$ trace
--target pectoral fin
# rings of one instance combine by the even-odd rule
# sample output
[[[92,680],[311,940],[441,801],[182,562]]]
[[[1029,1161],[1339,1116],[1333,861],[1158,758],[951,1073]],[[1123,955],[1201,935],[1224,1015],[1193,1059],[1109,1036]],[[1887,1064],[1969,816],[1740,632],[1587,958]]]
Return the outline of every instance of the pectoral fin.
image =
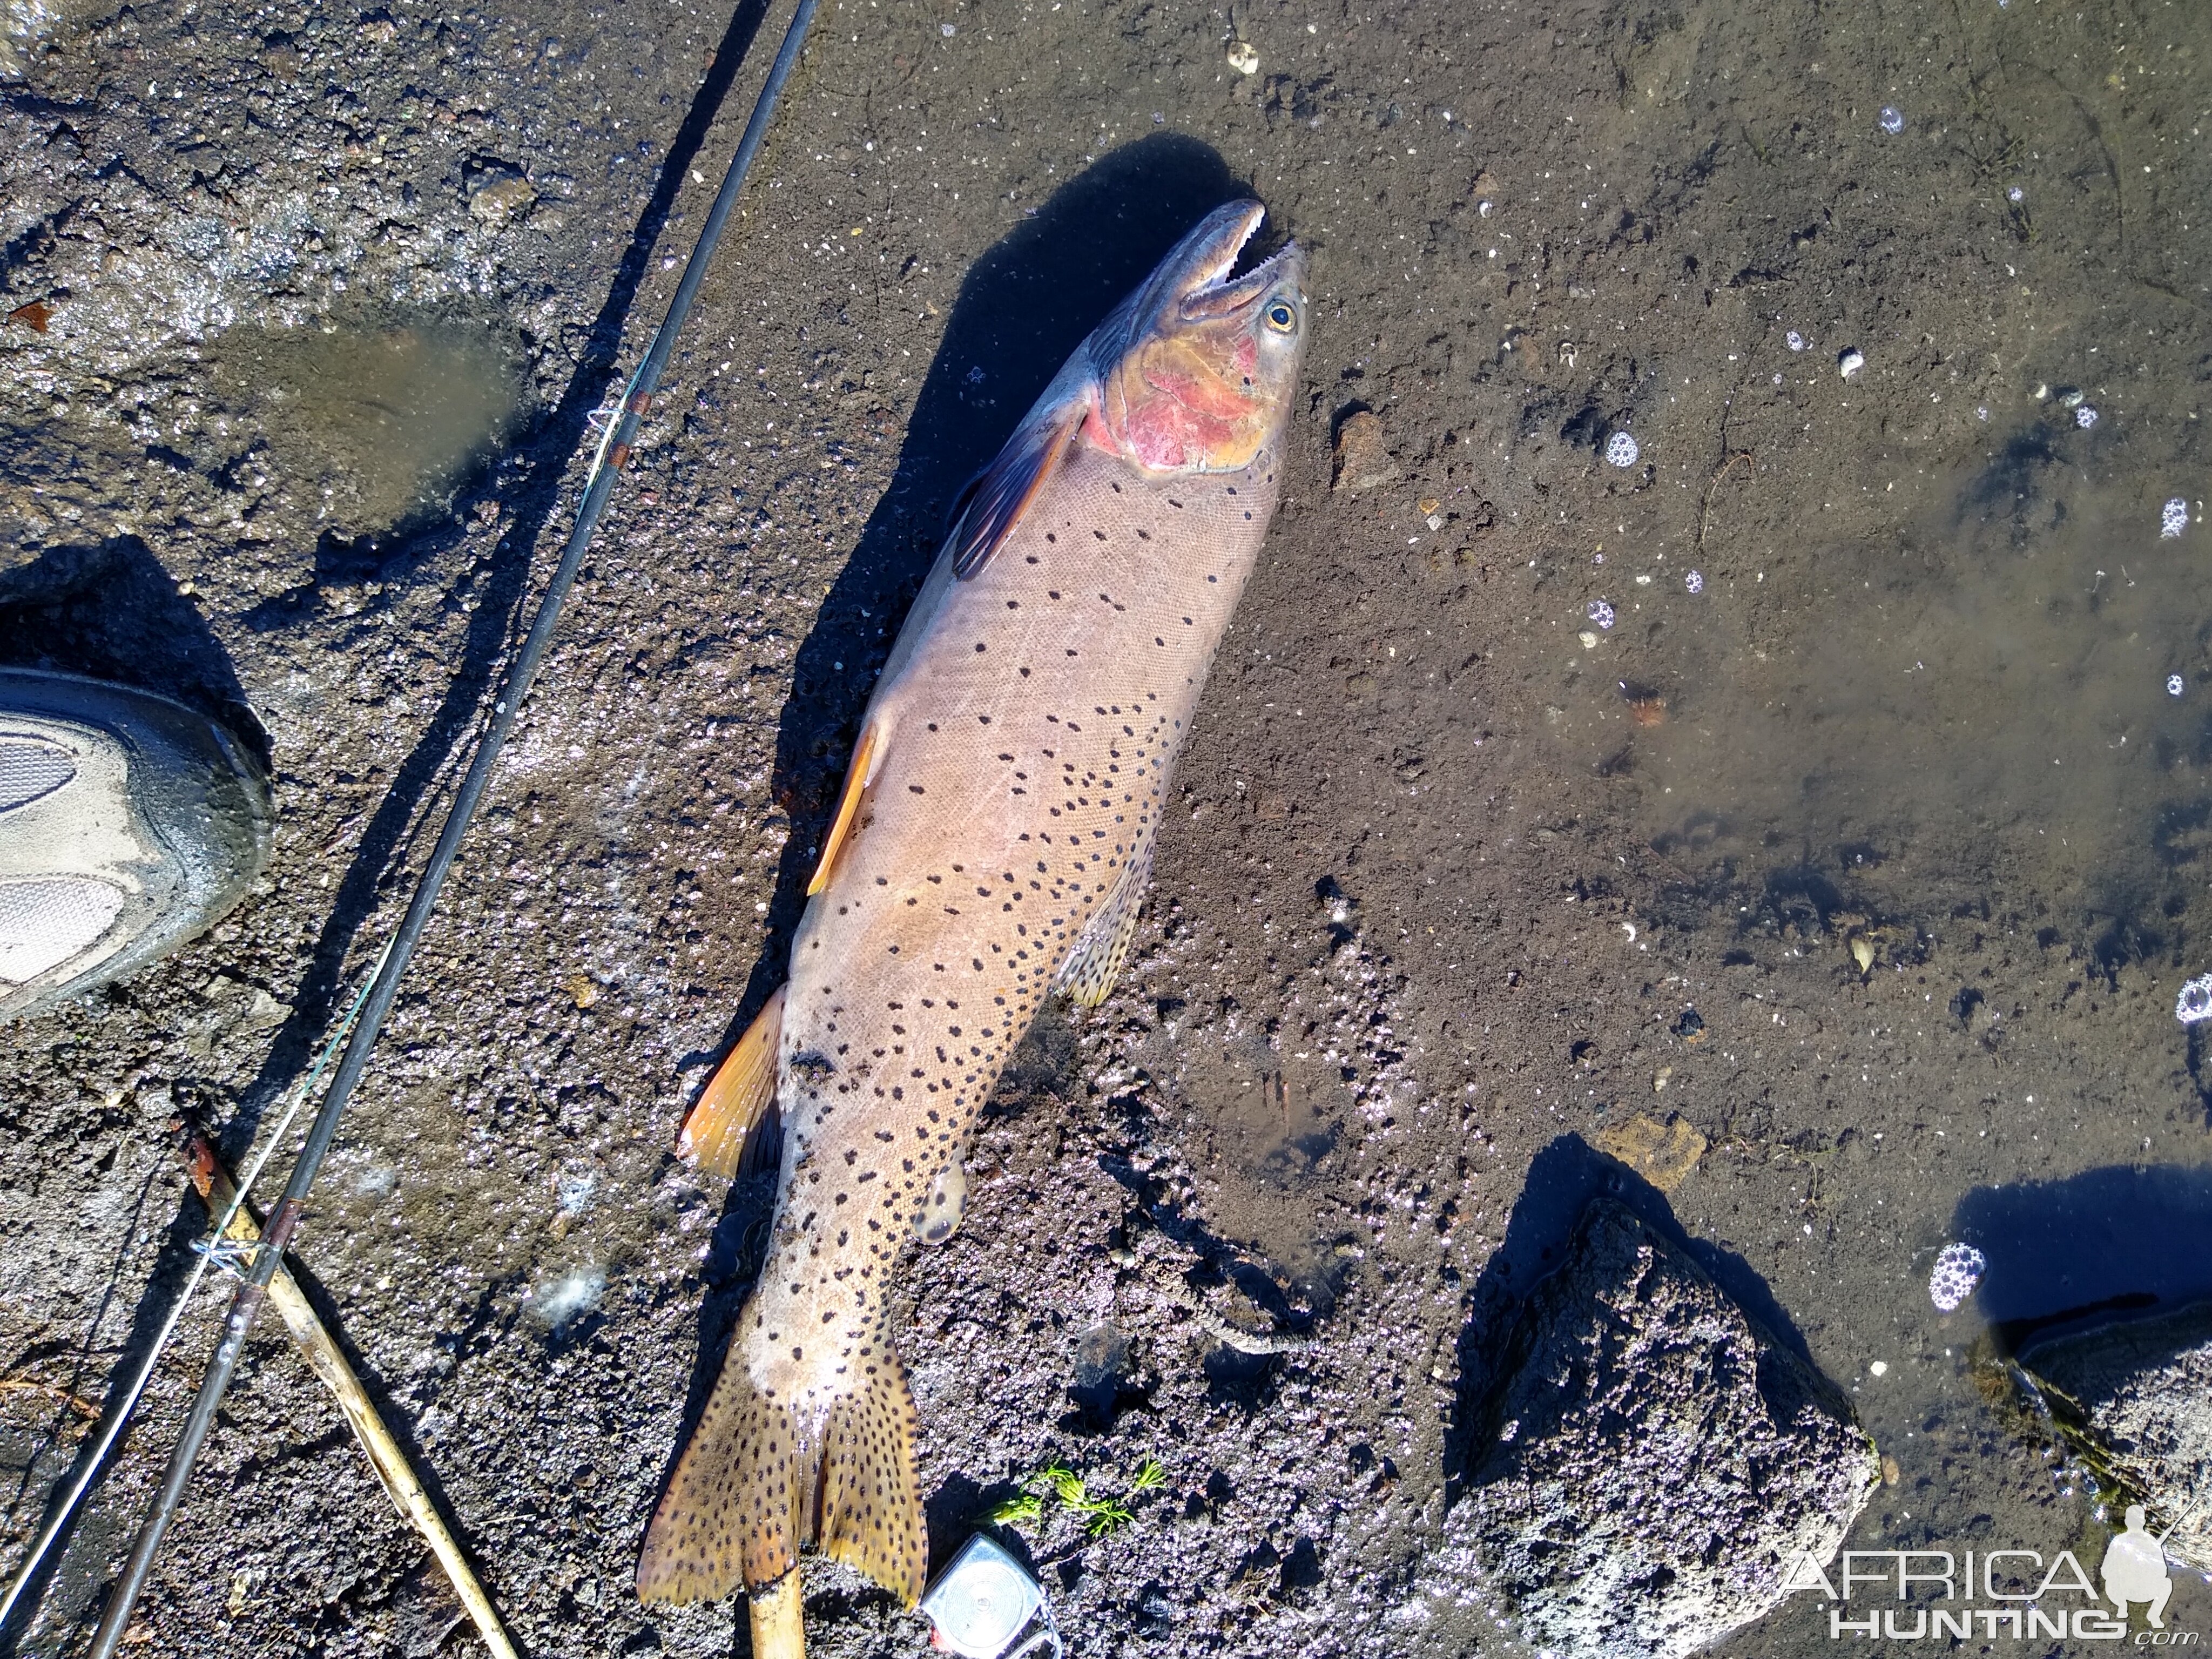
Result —
[[[1031,416],[963,494],[949,539],[955,576],[969,579],[981,569],[1043,488],[1082,424],[1088,405],[1083,401],[1070,399]]]
[[[678,1138],[678,1154],[696,1162],[702,1173],[732,1181],[738,1173],[744,1147],[775,1096],[781,1019],[787,988],[780,986],[722,1062],[686,1119]]]

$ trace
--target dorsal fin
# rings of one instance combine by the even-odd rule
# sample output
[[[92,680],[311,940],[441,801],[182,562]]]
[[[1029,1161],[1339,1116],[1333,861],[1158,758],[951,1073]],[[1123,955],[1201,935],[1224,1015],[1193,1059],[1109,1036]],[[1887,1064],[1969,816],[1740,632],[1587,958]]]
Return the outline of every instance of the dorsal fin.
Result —
[[[1088,410],[1085,399],[1070,398],[1030,415],[988,466],[964,489],[949,539],[952,570],[957,578],[969,579],[981,568],[1045,484],[1074,438]]]

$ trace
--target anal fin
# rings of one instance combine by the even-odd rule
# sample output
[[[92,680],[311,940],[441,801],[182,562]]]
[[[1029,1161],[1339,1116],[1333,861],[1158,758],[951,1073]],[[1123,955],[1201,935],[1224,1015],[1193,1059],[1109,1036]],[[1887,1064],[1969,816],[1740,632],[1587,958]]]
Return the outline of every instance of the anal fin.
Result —
[[[733,1181],[738,1171],[745,1146],[775,1097],[781,1020],[787,987],[779,987],[719,1066],[685,1121],[678,1138],[678,1154],[695,1161],[702,1174]]]
[[[862,797],[872,779],[883,744],[882,726],[872,719],[865,725],[853,752],[842,796],[814,873],[806,890],[810,897],[818,893],[828,884],[838,854],[855,820]]]
[[[1059,973],[1057,981],[1079,1006],[1092,1007],[1103,1001],[1117,980],[1131,945],[1151,874],[1152,848],[1148,836],[1092,917]]]

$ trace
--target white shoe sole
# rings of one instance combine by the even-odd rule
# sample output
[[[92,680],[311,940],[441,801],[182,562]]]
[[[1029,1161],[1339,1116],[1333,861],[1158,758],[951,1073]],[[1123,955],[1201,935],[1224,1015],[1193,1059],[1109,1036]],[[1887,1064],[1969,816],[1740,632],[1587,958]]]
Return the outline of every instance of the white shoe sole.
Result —
[[[220,726],[167,698],[73,675],[0,668],[0,1021],[22,1018],[116,979],[173,950],[214,922],[240,898],[267,859],[270,817],[268,781],[256,761]]]

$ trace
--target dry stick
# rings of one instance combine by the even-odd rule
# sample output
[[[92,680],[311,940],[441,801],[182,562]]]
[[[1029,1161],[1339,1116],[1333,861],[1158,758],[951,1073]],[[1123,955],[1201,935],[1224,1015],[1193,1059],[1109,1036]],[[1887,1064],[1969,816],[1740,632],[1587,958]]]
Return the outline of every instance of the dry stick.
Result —
[[[801,1565],[795,1561],[791,1570],[772,1584],[749,1592],[750,1631],[754,1659],[805,1659]]]
[[[425,1538],[495,1659],[518,1659],[485,1592],[345,1357],[287,1269],[280,1263],[270,1283],[270,1299],[310,1368],[331,1391],[388,1495],[402,1514]],[[193,1129],[181,1148],[191,1181],[213,1214],[230,1206],[236,1195],[235,1185],[205,1134]],[[250,1208],[240,1206],[224,1237],[249,1246],[258,1244],[261,1231]]]
[[[67,1407],[88,1421],[97,1420],[100,1407],[97,1404],[60,1386],[27,1377],[0,1378],[0,1393],[30,1392],[38,1394]]]
[[[198,1252],[183,1289],[179,1292],[131,1380],[118,1392],[111,1389],[103,1405],[106,1420],[89,1453],[81,1457],[74,1480],[19,1561],[13,1576],[0,1597],[0,1652],[12,1651],[4,1646],[6,1628],[44,1569],[49,1553],[64,1535],[82,1502],[106,1465],[106,1460],[132,1422],[135,1409],[213,1259],[204,1249]],[[250,1190],[269,1158],[284,1140],[295,1117],[355,1024],[392,948],[388,943],[369,976],[290,1101],[246,1175],[244,1186]]]

